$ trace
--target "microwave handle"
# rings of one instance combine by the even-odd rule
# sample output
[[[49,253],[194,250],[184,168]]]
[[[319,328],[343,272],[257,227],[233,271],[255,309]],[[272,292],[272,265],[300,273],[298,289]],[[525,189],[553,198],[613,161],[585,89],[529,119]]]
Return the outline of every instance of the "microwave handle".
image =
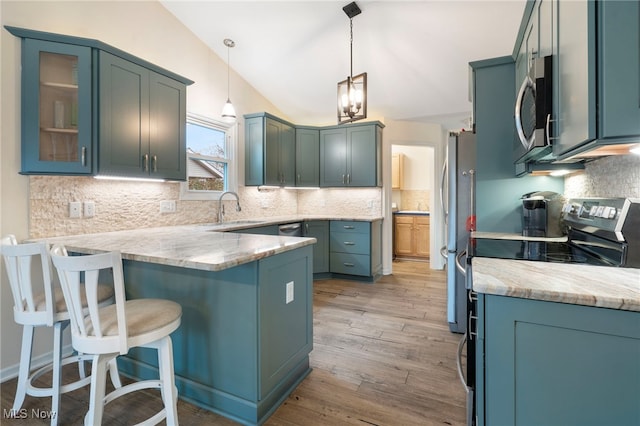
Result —
[[[534,134],[528,140],[525,135],[522,124],[522,105],[527,88],[531,88],[531,90],[535,92],[535,86],[531,78],[527,75],[522,84],[519,91],[516,99],[515,112],[515,124],[519,139],[524,148],[529,151],[534,142]]]

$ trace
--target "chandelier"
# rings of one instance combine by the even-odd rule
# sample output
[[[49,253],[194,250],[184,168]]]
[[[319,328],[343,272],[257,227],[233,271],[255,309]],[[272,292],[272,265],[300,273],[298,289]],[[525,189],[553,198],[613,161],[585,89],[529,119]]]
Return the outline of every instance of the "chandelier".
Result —
[[[337,87],[338,99],[338,107],[337,112],[338,120],[338,124],[347,123],[366,118],[367,116],[367,72],[353,76],[353,18],[362,12],[358,6],[353,2],[343,7],[343,10],[350,20],[350,73],[346,80],[339,82]]]

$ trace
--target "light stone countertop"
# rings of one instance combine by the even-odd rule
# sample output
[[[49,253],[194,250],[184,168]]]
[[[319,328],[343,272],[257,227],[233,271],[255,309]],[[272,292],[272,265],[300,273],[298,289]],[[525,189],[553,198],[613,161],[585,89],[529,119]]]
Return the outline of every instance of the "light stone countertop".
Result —
[[[292,237],[210,231],[209,227],[200,225],[180,226],[141,229],[49,238],[44,239],[50,243],[63,243],[68,251],[90,254],[119,250],[124,259],[209,271],[219,271],[316,243],[316,238]]]
[[[481,293],[540,300],[640,312],[640,269],[530,261],[474,257],[472,261],[473,290]]]
[[[310,220],[345,220],[373,222],[383,217],[333,217],[304,215],[306,216],[286,216],[255,219],[243,219],[221,223],[211,223],[173,226],[56,237],[38,239],[47,241],[51,244],[61,243],[70,251],[86,254],[92,254],[118,250],[122,253],[123,259],[212,271],[219,271],[316,243],[316,238],[296,237],[241,233],[242,229]],[[236,233],[222,231],[240,231]]]

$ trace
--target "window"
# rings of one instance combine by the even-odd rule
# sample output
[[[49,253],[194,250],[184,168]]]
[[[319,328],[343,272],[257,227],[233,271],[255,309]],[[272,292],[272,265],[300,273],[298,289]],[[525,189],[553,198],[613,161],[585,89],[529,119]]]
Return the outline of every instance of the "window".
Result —
[[[217,198],[221,192],[229,190],[236,191],[236,180],[237,170],[235,158],[235,125],[216,121],[208,118],[191,114],[187,115],[186,140],[187,182],[181,184],[181,199],[204,200]]]

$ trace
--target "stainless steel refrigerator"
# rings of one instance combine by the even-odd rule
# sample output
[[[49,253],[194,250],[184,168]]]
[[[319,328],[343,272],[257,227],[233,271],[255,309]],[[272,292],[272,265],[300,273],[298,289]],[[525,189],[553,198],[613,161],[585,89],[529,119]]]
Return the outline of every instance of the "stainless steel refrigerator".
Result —
[[[467,294],[466,278],[462,270],[466,261],[466,251],[471,229],[475,229],[474,193],[475,189],[476,145],[476,138],[473,132],[461,132],[457,134],[451,133],[448,140],[446,158],[443,170],[441,188],[446,228],[446,247],[441,250],[442,255],[447,257],[446,267],[447,273],[447,318],[451,332],[465,333],[467,328],[467,306],[466,302]],[[456,259],[459,264],[456,268]]]

